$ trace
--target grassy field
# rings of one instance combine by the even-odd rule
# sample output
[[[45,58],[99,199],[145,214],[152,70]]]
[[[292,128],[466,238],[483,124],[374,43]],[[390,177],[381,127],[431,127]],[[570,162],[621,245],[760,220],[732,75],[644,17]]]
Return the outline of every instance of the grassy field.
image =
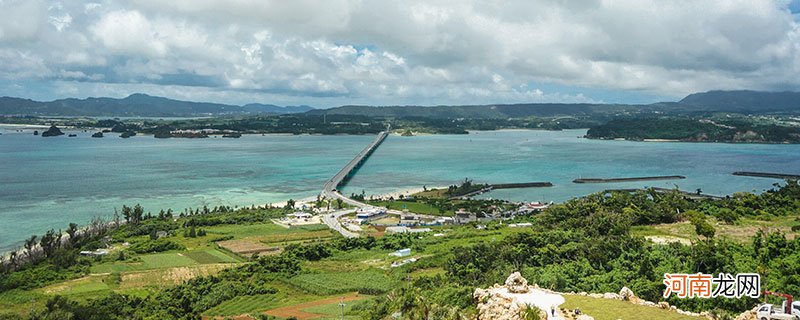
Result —
[[[419,202],[395,201],[370,201],[370,205],[380,206],[395,210],[407,210],[410,212],[429,215],[444,216],[454,216],[454,211],[448,211],[440,212],[438,208],[425,203]]]
[[[737,242],[744,243],[752,241],[752,237],[760,230],[779,231],[785,233],[789,239],[796,238],[800,233],[791,230],[791,226],[796,224],[796,216],[786,216],[784,217],[777,217],[770,221],[756,220],[747,218],[741,219],[732,225],[723,223],[712,218],[708,221],[716,228],[716,237],[725,237]],[[643,226],[635,226],[630,229],[634,235],[645,236],[659,236],[674,237],[689,240],[694,240],[698,238],[693,225],[688,222],[678,222],[678,223]]]
[[[231,263],[240,262],[241,260],[231,256],[217,249],[206,249],[186,252],[170,252],[140,255],[128,261],[116,261],[99,264],[91,266],[91,272],[96,274],[107,273],[116,273],[157,269],[194,266],[199,264],[222,263]]]
[[[566,302],[561,307],[567,309],[579,309],[584,313],[593,317],[597,320],[614,320],[618,319],[623,320],[656,319],[665,320],[696,320],[704,318],[681,315],[676,312],[658,308],[638,305],[624,301],[618,300],[596,298],[574,295],[564,295]]]

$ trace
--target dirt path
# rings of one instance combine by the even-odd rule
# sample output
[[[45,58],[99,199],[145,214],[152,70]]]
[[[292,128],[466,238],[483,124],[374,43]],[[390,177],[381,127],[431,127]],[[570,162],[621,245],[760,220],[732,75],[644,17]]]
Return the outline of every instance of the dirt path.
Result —
[[[285,318],[293,316],[300,320],[316,319],[327,315],[311,313],[303,311],[305,309],[317,306],[340,302],[345,302],[365,299],[356,293],[352,293],[347,295],[329,298],[303,303],[290,306],[273,309],[264,312],[265,314],[273,316]]]

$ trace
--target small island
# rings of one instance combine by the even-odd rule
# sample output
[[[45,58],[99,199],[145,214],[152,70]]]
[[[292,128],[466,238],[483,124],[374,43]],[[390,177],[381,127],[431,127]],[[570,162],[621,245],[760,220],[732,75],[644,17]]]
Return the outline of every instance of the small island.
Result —
[[[130,131],[125,131],[127,132],[123,132],[120,136],[120,138],[129,138],[136,135],[136,132]]]
[[[54,125],[52,125],[48,130],[43,132],[41,135],[43,137],[47,137],[64,135],[64,133],[58,128]],[[35,130],[34,135],[35,135],[39,132],[37,132]]]

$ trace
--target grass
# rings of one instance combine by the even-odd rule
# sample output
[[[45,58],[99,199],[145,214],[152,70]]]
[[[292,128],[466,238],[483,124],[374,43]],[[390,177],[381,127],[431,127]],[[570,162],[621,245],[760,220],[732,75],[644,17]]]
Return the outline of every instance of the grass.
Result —
[[[64,295],[68,296],[73,295],[80,295],[88,293],[103,291],[107,291],[116,285],[111,279],[110,275],[92,275],[68,281],[52,285],[39,289],[41,293],[55,295]]]
[[[4,314],[17,315],[26,315],[33,309],[42,307],[47,299],[46,295],[38,291],[28,291],[17,289],[12,290],[0,293],[0,319]]]
[[[287,282],[307,292],[319,295],[331,295],[355,291],[367,293],[387,292],[397,283],[381,271],[376,269],[369,269],[364,271],[352,272],[310,273],[296,276],[287,280]]]
[[[342,309],[338,302],[311,307],[301,310],[303,311],[323,315],[325,316],[317,319],[341,319]],[[364,303],[368,300],[357,300],[353,301],[345,302],[344,311],[344,319],[353,319],[351,320],[362,319],[358,315],[354,313],[352,309],[356,306]]]
[[[194,266],[200,264],[231,263],[242,261],[216,249],[206,249],[186,252],[172,252],[138,255],[134,259],[126,261],[118,261],[110,262],[94,265],[90,269],[92,273],[117,273],[169,268]]]
[[[561,307],[567,309],[579,309],[584,313],[593,317],[597,320],[614,320],[618,319],[623,320],[655,319],[666,320],[697,320],[702,318],[681,315],[676,312],[653,307],[643,306],[620,300],[605,299],[574,295],[565,295],[565,302]]]
[[[429,215],[444,216],[453,216],[455,212],[451,211],[440,212],[438,208],[428,204],[420,202],[392,201],[370,201],[369,204],[377,206],[387,207],[387,208],[395,210],[407,210],[410,212]]]
[[[294,226],[291,228],[287,228],[271,223],[259,223],[261,224],[241,225],[225,225],[209,227],[205,229],[209,235],[233,235],[235,239],[280,234],[326,230],[327,226],[321,224],[311,225]]]

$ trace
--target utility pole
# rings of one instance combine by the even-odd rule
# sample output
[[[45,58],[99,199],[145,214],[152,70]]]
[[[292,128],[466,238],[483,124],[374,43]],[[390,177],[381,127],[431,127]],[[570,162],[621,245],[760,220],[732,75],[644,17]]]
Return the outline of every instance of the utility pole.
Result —
[[[344,309],[346,305],[343,300],[343,297],[341,301],[338,305],[340,306],[341,313],[339,314],[341,315],[340,319],[343,320],[344,320]]]

